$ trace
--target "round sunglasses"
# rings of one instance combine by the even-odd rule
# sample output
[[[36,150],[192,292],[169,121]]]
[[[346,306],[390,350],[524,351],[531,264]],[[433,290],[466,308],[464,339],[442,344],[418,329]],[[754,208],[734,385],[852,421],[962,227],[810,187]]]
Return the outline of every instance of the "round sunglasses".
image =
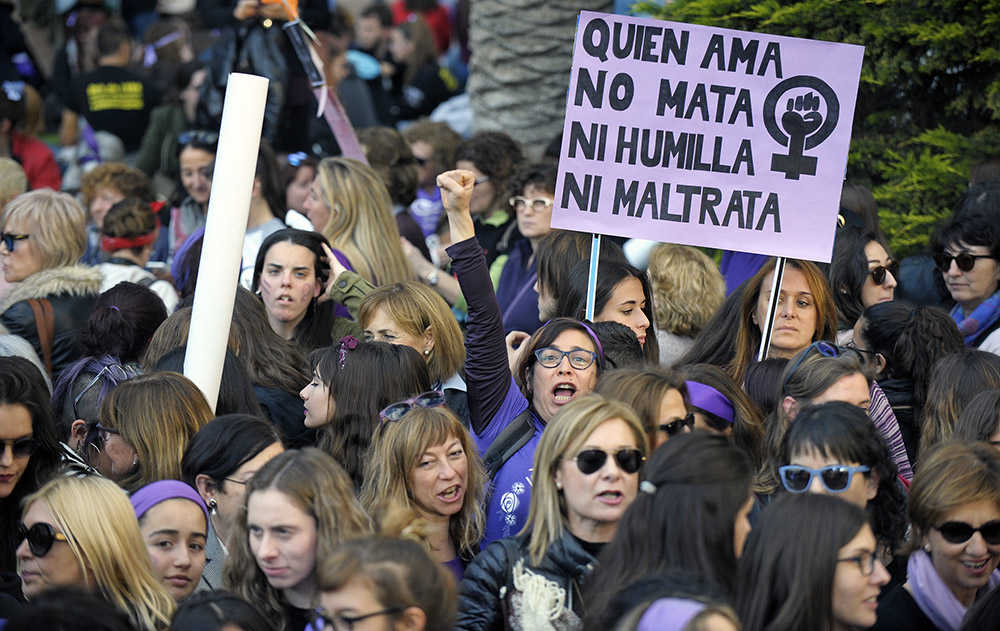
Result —
[[[645,458],[640,450],[635,448],[622,448],[612,454],[601,449],[585,449],[578,453],[574,460],[580,472],[585,475],[590,475],[600,470],[606,464],[609,454],[613,456],[619,468],[627,474],[633,474],[639,471]]]
[[[945,252],[940,252],[933,255],[933,259],[938,270],[943,273],[947,273],[950,268],[952,260],[954,260],[959,270],[965,272],[971,271],[974,267],[977,259],[988,259],[995,258],[991,255],[975,255],[968,252],[962,252],[956,255]]]
[[[899,264],[895,261],[886,266],[880,265],[869,270],[868,273],[871,277],[874,283],[879,286],[883,285],[886,280],[888,274],[891,274],[893,278],[898,278],[899,272]]]
[[[983,524],[977,528],[965,522],[953,521],[946,522],[935,528],[948,543],[959,544],[968,541],[976,532],[980,533],[988,545],[1000,545],[1000,520],[993,520]]]
[[[33,555],[37,557],[43,557],[49,552],[56,541],[69,542],[65,534],[56,531],[52,525],[44,522],[38,522],[29,527],[22,523],[18,525],[16,541],[18,547],[26,538],[30,550]]]
[[[864,466],[831,465],[817,469],[810,468],[798,465],[786,465],[779,468],[779,474],[783,485],[787,491],[794,493],[805,493],[811,485],[814,477],[818,476],[822,485],[829,493],[840,493],[845,491],[850,487],[855,473],[865,473],[870,471],[870,467]]]

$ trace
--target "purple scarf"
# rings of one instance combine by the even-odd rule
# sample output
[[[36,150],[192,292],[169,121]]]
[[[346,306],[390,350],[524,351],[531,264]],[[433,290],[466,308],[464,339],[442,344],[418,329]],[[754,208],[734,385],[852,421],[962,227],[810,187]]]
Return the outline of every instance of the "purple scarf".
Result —
[[[960,305],[955,305],[950,314],[957,325],[966,345],[970,347],[977,337],[1000,319],[1000,290],[984,301],[973,310],[971,314],[965,315]]]
[[[956,631],[961,625],[966,609],[939,576],[929,555],[924,550],[918,550],[910,555],[907,566],[907,581],[910,585],[913,597],[920,609],[934,624],[937,628],[947,631]],[[991,589],[1000,584],[1000,571],[995,570],[989,578],[988,588]]]

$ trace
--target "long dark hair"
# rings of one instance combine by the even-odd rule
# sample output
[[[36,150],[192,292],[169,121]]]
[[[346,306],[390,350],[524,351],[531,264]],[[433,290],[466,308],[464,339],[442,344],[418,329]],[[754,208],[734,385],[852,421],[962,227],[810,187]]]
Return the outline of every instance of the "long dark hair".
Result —
[[[953,437],[958,440],[967,441],[989,441],[990,437],[996,432],[1000,418],[1000,389],[991,389],[979,393],[968,403],[962,411],[955,425]]]
[[[659,350],[655,334],[652,292],[649,282],[645,274],[626,262],[601,260],[598,265],[594,310],[595,316],[604,309],[617,285],[628,278],[636,278],[641,284],[646,305],[642,309],[649,322],[646,342],[643,348],[645,359],[654,365],[659,363]],[[560,316],[584,319],[586,310],[586,301],[589,272],[589,261],[582,261],[575,264],[570,272],[565,290],[557,298],[556,314]]]
[[[888,244],[874,233],[855,226],[847,226],[837,232],[831,263],[828,272],[828,276],[838,317],[838,325],[840,329],[850,329],[861,315],[865,308],[861,300],[861,293],[868,276],[868,261],[865,249],[869,242],[877,242],[889,253]]]
[[[232,328],[232,339],[237,345],[234,351],[244,364],[251,382],[256,386],[281,389],[297,395],[302,386],[309,381],[310,376],[305,356],[296,345],[282,338],[271,329],[263,304],[247,290],[238,286],[234,306]]]
[[[870,467],[871,471],[864,477],[877,476],[878,484],[877,494],[867,505],[875,538],[889,553],[895,553],[905,537],[907,525],[906,512],[906,499],[897,479],[898,471],[885,442],[864,410],[845,402],[836,401],[803,408],[796,417],[783,440],[779,461],[787,465],[793,456],[813,449],[822,457],[834,458],[843,463],[851,462]]]
[[[409,398],[430,390],[431,382],[426,365],[419,353],[410,347],[379,342],[359,342],[355,341],[315,350],[309,357],[309,363],[329,390],[330,398],[335,404],[334,418],[321,428],[318,446],[341,463],[354,482],[356,488],[361,488],[365,464],[373,436],[378,426],[380,411],[389,404]]]
[[[285,187],[281,186],[279,166],[274,151],[266,139],[261,139],[256,165],[255,177],[260,183],[261,196],[266,202],[273,216],[279,219],[283,219],[287,211],[285,200]]]
[[[54,473],[60,464],[60,450],[47,386],[39,370],[29,361],[20,356],[0,357],[0,405],[21,405],[27,410],[31,418],[32,436],[37,446],[18,482],[7,497],[0,499],[0,536],[4,545],[0,551],[0,570],[14,572],[16,564],[15,555],[17,525],[21,516],[21,499],[39,489]]]
[[[262,241],[255,263],[252,284],[253,292],[259,291],[259,283],[268,250],[277,243],[286,242],[303,247],[311,251],[314,256],[314,271],[317,281],[324,287],[329,279],[330,269],[322,245],[330,245],[326,238],[317,232],[289,228],[274,232]],[[320,304],[314,298],[307,308],[306,314],[295,330],[293,339],[303,351],[307,351],[331,344],[330,332],[332,323],[334,306],[331,300]]]
[[[282,439],[274,425],[260,417],[243,414],[229,414],[219,416],[206,424],[192,437],[184,454],[181,464],[182,479],[196,489],[196,477],[200,474],[207,475],[216,484],[221,485],[223,480],[275,442],[281,443]]]
[[[692,571],[730,592],[734,591],[737,555],[734,549],[734,526],[737,513],[749,497],[752,474],[750,459],[721,436],[697,431],[675,436],[652,453],[640,491],[619,522],[614,538],[601,551],[597,568],[588,582],[584,597],[589,612],[587,628],[610,628],[611,621],[603,619],[608,604],[617,592],[631,584],[669,569]]]
[[[828,629],[833,618],[832,592],[838,554],[841,548],[852,540],[867,523],[867,514],[860,508],[841,499],[819,494],[783,494],[764,510],[749,536],[740,561],[737,579],[736,608],[745,631],[819,629]]]

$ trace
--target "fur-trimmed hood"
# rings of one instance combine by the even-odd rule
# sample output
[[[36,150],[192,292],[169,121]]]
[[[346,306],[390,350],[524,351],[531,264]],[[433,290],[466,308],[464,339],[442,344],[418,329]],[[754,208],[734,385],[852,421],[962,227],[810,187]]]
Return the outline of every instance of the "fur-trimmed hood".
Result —
[[[47,269],[37,272],[14,286],[4,299],[0,302],[0,313],[4,313],[13,305],[24,300],[50,297],[60,295],[80,296],[99,295],[102,278],[101,272],[96,268],[80,265],[73,265]]]

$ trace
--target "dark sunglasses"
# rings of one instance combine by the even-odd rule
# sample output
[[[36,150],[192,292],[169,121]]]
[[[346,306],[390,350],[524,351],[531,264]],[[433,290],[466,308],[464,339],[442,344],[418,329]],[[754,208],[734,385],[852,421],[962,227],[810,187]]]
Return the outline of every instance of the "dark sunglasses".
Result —
[[[600,470],[606,463],[609,453],[600,449],[587,449],[578,453],[575,459],[576,464],[580,472],[585,475],[590,475]],[[635,448],[624,448],[616,451],[613,455],[618,467],[627,474],[633,474],[639,471],[645,458],[640,450]]]
[[[832,358],[839,357],[841,353],[840,349],[836,345],[823,341],[813,342],[813,343],[800,353],[789,369],[785,372],[785,376],[783,380],[781,392],[785,394],[785,389],[790,378],[808,357],[815,351],[826,357]]]
[[[979,532],[988,545],[1000,545],[1000,520],[994,520],[985,523],[976,528],[967,523],[955,521],[946,522],[935,528],[947,542],[955,544],[963,543],[967,541],[972,537],[974,533]]]
[[[954,260],[959,270],[965,272],[971,271],[974,267],[977,259],[990,259],[995,257],[988,255],[976,255],[966,252],[953,255],[946,252],[941,252],[933,255],[933,259],[938,270],[946,274],[950,268],[952,260]]]
[[[676,419],[670,422],[659,424],[658,429],[664,432],[669,436],[672,436],[682,432],[685,427],[693,428],[695,420],[694,413],[690,412],[682,418]]]
[[[0,238],[9,252],[13,252],[17,241],[28,239],[31,236],[27,234],[19,234],[3,232],[0,232]]]
[[[219,134],[213,131],[197,130],[190,130],[179,133],[178,137],[178,144],[182,147],[190,144],[216,146],[219,139]]]
[[[37,522],[29,528],[23,523],[19,524],[17,531],[17,547],[23,540],[27,539],[30,551],[35,557],[43,557],[49,552],[56,541],[68,542],[68,540],[65,534],[56,531],[51,524],[41,522]]]
[[[4,440],[0,441],[0,445],[4,445],[0,453],[3,453],[7,447],[11,448],[13,458],[18,458],[29,457],[35,453],[38,447],[38,443],[34,438],[29,436],[20,438],[15,440]]]
[[[779,468],[779,473],[782,483],[786,490],[792,493],[805,493],[811,485],[814,477],[818,476],[822,485],[829,493],[840,493],[845,491],[850,487],[855,473],[865,473],[871,470],[869,466],[831,465],[817,469],[796,465],[786,465]]]
[[[380,411],[380,417],[384,423],[398,421],[404,417],[406,413],[415,407],[430,408],[444,405],[445,401],[443,393],[439,391],[428,391],[409,399],[391,404]]]
[[[894,279],[898,278],[899,264],[895,261],[886,266],[880,265],[869,270],[869,274],[875,284],[881,286],[885,281],[887,277],[887,274],[891,274]]]

